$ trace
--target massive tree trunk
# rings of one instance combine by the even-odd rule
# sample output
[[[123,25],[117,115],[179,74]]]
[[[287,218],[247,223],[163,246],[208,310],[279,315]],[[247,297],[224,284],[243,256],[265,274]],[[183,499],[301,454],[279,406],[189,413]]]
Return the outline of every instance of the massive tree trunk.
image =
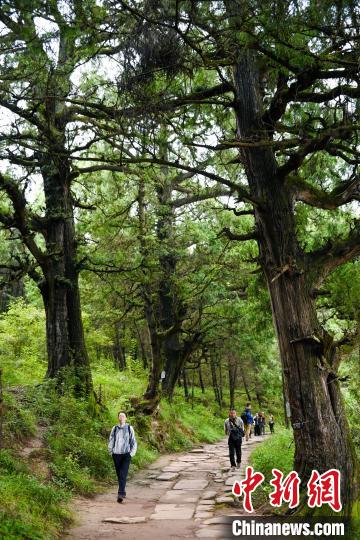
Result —
[[[159,383],[164,363],[162,353],[161,341],[159,335],[156,314],[156,308],[153,298],[153,291],[149,281],[148,268],[149,250],[146,241],[145,200],[145,185],[143,179],[139,180],[138,199],[139,237],[140,248],[143,260],[142,266],[143,268],[144,280],[142,284],[142,294],[144,305],[144,315],[149,330],[151,354],[151,366],[148,383],[144,396],[144,401],[139,401],[134,398],[134,406],[137,411],[152,414],[157,408],[160,398],[160,394]]]
[[[171,400],[177,381],[186,362],[186,355],[180,339],[180,330],[183,313],[176,290],[176,254],[174,250],[174,239],[173,230],[175,214],[172,205],[172,181],[168,179],[165,183],[157,186],[158,210],[158,215],[156,231],[159,244],[159,265],[161,276],[158,293],[158,318],[160,331],[162,335],[161,341],[165,375],[162,386],[162,393]],[[166,168],[163,174],[167,175]]]
[[[171,401],[173,397],[174,390],[183,368],[190,358],[192,354],[198,347],[200,342],[201,336],[200,332],[195,332],[188,340],[184,340],[177,356],[169,355],[169,350],[167,356],[165,356],[166,360],[166,365],[168,368],[168,372],[166,372],[166,377],[163,383],[163,394]]]
[[[307,257],[298,244],[292,196],[279,174],[273,150],[268,146],[255,146],[241,150],[241,156],[246,172],[252,196],[259,202],[255,207],[255,216],[261,264],[266,278],[270,295],[274,322],[278,338],[285,384],[288,389],[292,424],[300,422],[301,428],[294,430],[295,444],[295,467],[305,483],[314,468],[321,472],[332,468],[339,469],[342,475],[341,494],[348,511],[357,488],[355,476],[356,463],[352,449],[348,426],[341,399],[338,380],[332,366],[335,353],[334,345],[319,324],[313,298],[314,279],[311,266],[307,265]],[[234,69],[234,83],[236,95],[235,106],[239,139],[262,140],[267,135],[259,120],[261,113],[260,88],[255,54],[251,51],[240,51],[237,65]]]
[[[282,370],[282,388],[283,400],[284,416],[284,420],[285,426],[288,430],[289,426],[289,418],[287,412],[287,403],[289,403],[288,393],[286,388],[285,386],[284,373]]]
[[[178,336],[172,336],[173,340],[167,340],[166,347],[164,345],[164,355],[166,360],[165,367],[165,378],[162,385],[162,390],[164,395],[171,400],[173,397],[174,390],[178,379],[181,373],[183,367],[185,363],[181,354],[181,349],[177,348],[179,345],[179,341]],[[174,342],[174,346],[172,346],[172,341]]]
[[[47,253],[42,263],[42,267],[44,278],[39,284],[44,304],[46,315],[46,331],[48,358],[47,377],[61,377],[60,371],[65,367],[72,367],[75,377],[75,393],[81,395],[88,395],[92,389],[92,383],[89,362],[85,344],[81,312],[80,294],[79,290],[75,230],[73,211],[69,182],[70,172],[65,159],[60,163],[54,163],[49,157],[44,156],[41,171],[43,176],[46,210],[43,233],[45,237]]]
[[[147,302],[145,306],[145,315],[149,330],[151,346],[152,361],[148,384],[144,397],[145,399],[153,402],[155,408],[160,399],[160,392],[159,387],[161,374],[163,367],[162,349],[161,344],[157,330],[156,323],[151,302]]]

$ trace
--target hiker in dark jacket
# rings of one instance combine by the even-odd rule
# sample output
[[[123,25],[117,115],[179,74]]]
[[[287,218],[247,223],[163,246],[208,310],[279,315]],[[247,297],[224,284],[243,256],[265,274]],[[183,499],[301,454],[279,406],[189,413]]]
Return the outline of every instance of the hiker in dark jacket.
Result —
[[[235,408],[229,411],[229,418],[225,420],[224,425],[224,429],[225,433],[228,437],[229,453],[230,462],[231,466],[231,470],[235,470],[235,467],[240,468],[241,460],[241,452],[242,438],[244,435],[244,426],[243,422],[241,418],[237,417]],[[235,460],[235,452],[236,454],[236,463]]]
[[[242,421],[243,419],[245,434],[246,441],[248,441],[251,436],[251,429],[254,422],[253,417],[251,413],[251,404],[247,402],[244,413],[241,416]]]
[[[119,423],[112,428],[109,439],[108,448],[109,454],[112,455],[118,479],[119,484],[117,502],[122,503],[127,494],[125,489],[128,471],[131,459],[136,453],[137,449],[137,444],[133,427],[126,423],[126,414],[123,412],[118,413]]]

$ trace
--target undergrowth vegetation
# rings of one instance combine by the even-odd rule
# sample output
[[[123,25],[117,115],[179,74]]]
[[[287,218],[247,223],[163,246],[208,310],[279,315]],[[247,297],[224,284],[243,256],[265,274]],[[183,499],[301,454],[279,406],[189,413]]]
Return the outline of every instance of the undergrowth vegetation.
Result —
[[[147,380],[135,361],[129,360],[127,370],[120,372],[114,368],[111,362],[104,358],[93,369],[94,385],[101,397],[101,406],[94,412],[93,404],[88,401],[74,398],[71,389],[71,380],[65,380],[63,394],[59,397],[52,381],[27,383],[17,377],[16,384],[5,385],[4,396],[5,413],[3,425],[4,448],[0,450],[0,537],[8,539],[49,539],[57,537],[63,528],[70,523],[69,501],[74,493],[89,496],[106,489],[115,479],[112,461],[107,452],[108,437],[112,426],[117,422],[117,414],[120,409],[128,410],[129,398],[142,393]],[[184,403],[179,387],[172,404],[163,400],[158,415],[154,418],[129,416],[129,421],[134,427],[139,442],[138,451],[132,463],[131,476],[137,469],[147,466],[162,452],[172,452],[186,449],[201,441],[212,442],[222,437],[223,414],[213,406],[208,390],[203,394],[196,389],[193,400]],[[40,429],[44,447],[25,458],[21,452],[31,438],[39,436]]]

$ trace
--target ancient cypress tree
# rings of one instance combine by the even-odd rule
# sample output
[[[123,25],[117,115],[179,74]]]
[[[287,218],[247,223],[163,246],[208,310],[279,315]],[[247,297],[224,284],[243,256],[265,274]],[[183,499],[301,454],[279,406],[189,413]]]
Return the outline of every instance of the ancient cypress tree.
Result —
[[[189,179],[194,175],[187,173],[176,174],[166,168],[161,169],[162,179],[154,179],[155,202],[152,209],[154,224],[153,224],[156,247],[156,254],[150,249],[146,238],[152,227],[146,223],[146,191],[144,179],[139,180],[138,200],[139,240],[142,257],[142,294],[144,305],[144,313],[151,339],[152,363],[148,386],[145,393],[146,407],[148,411],[157,405],[161,395],[171,400],[174,392],[175,386],[187,361],[200,345],[202,337],[198,327],[188,330],[185,337],[183,326],[189,316],[188,303],[192,302],[192,298],[184,298],[179,292],[179,284],[181,273],[178,268],[178,263],[181,258],[176,233],[176,209],[184,209],[189,204],[213,198],[217,195],[228,193],[227,189],[220,188],[199,190],[197,194],[193,193],[180,197],[176,196],[176,191],[182,189],[184,181]],[[165,371],[165,376],[160,385],[161,371]]]
[[[78,277],[79,271],[74,216],[75,201],[71,188],[76,173],[72,164],[72,153],[83,147],[83,143],[72,145],[77,130],[71,128],[72,115],[66,101],[72,91],[73,85],[71,78],[79,62],[90,52],[78,44],[81,33],[86,32],[89,45],[95,28],[89,25],[82,6],[77,2],[71,2],[69,14],[62,10],[55,1],[45,5],[35,2],[4,2],[1,7],[0,20],[3,26],[0,101],[10,121],[0,136],[3,143],[1,156],[11,168],[0,176],[0,189],[7,195],[8,209],[2,212],[0,219],[4,227],[18,232],[28,254],[20,264],[36,282],[42,295],[46,314],[46,329],[48,360],[47,377],[58,376],[62,368],[72,366],[75,373],[77,394],[87,394],[93,389],[82,323]],[[44,211],[36,212],[28,201],[29,185],[36,185],[35,190],[42,190],[44,201]],[[90,2],[87,7],[91,9],[94,5]]]

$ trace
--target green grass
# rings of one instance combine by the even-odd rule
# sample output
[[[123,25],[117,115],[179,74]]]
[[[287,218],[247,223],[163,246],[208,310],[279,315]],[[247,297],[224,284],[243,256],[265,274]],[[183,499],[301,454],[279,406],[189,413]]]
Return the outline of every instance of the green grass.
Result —
[[[55,484],[49,483],[42,483],[35,477],[24,463],[20,461],[6,449],[0,449],[0,537],[8,540],[24,538],[35,539],[49,539],[54,538],[58,530],[70,521],[70,514],[66,505],[70,497],[70,493]]]
[[[250,462],[254,469],[263,473],[265,477],[265,483],[268,483],[272,476],[272,469],[276,468],[282,471],[285,476],[293,469],[294,449],[292,431],[281,428],[276,431],[276,433],[270,436],[259,446],[251,453]],[[269,491],[271,491],[271,486],[269,486]]]

